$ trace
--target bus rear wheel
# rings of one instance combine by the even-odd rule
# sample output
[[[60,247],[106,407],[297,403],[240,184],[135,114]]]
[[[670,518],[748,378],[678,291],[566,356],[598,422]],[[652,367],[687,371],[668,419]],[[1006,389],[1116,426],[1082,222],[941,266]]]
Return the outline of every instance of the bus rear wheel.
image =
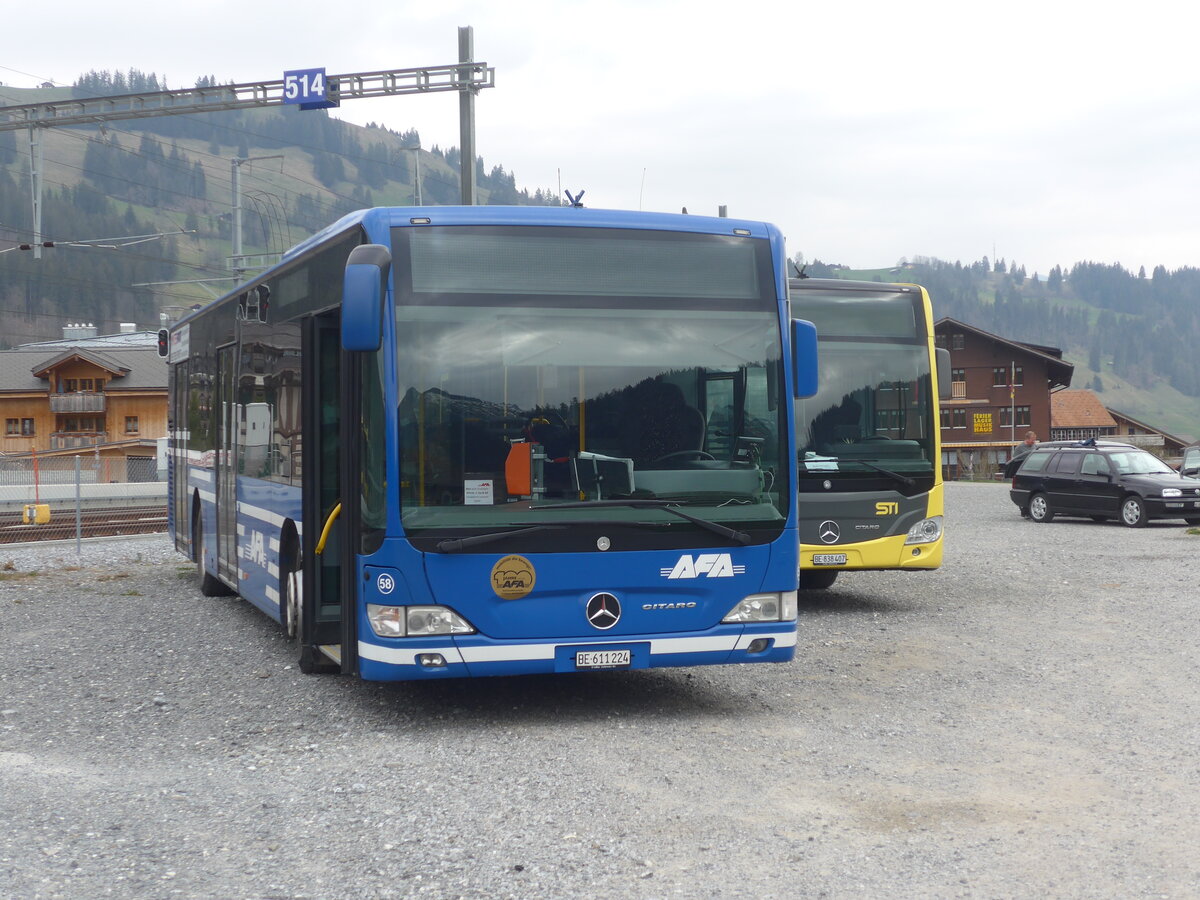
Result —
[[[230,594],[229,589],[218,579],[207,572],[205,567],[204,552],[204,537],[202,519],[199,509],[193,517],[192,540],[200,590],[202,595],[207,597],[226,596]]]

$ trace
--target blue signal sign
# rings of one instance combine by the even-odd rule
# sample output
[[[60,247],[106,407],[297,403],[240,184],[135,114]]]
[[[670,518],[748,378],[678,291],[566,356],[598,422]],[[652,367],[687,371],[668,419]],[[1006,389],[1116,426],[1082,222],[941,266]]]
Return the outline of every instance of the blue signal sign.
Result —
[[[329,91],[325,68],[284,71],[283,104],[288,105],[299,105],[301,109],[315,109],[335,107],[339,105],[335,87],[333,92]]]

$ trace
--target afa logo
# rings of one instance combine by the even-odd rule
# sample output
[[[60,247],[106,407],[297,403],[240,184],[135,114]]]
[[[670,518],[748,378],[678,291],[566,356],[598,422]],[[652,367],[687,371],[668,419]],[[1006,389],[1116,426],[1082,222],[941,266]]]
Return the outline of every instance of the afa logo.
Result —
[[[664,568],[660,570],[661,576],[670,579],[693,579],[701,577],[713,578],[730,577],[746,573],[745,565],[733,565],[731,555],[727,553],[718,554],[700,554],[694,557],[684,554],[672,568]]]
[[[533,566],[527,558],[517,555],[511,555],[500,559],[493,567],[491,573],[492,590],[502,599],[520,599],[532,592],[536,582],[536,574]]]

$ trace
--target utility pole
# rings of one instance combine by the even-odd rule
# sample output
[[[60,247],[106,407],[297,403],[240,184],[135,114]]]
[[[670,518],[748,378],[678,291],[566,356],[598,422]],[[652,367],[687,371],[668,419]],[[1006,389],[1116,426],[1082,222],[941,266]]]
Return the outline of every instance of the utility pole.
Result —
[[[42,184],[43,154],[40,131],[32,126],[29,129],[31,179],[31,189],[33,196],[33,225],[34,235],[32,245],[34,259],[42,259]]]
[[[472,73],[474,69],[473,56],[473,27],[465,26],[458,29],[460,73],[458,79],[460,86],[460,157],[462,204],[469,206],[476,204],[476,191],[475,109],[474,105],[476,92]]]
[[[415,171],[414,175],[415,195],[415,205],[419,206],[423,205],[422,200],[420,166],[420,146],[419,144],[411,148],[414,152],[414,165]]]

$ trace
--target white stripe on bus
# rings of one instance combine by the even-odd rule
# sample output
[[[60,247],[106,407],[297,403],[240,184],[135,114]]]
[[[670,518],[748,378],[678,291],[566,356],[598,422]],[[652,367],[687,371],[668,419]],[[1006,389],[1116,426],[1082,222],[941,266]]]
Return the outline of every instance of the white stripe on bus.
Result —
[[[463,663],[464,661],[457,648],[452,646],[444,647],[429,647],[406,649],[380,646],[359,641],[359,656],[365,658],[392,665],[417,665],[417,654],[439,653],[450,663]]]
[[[281,528],[288,519],[272,511],[243,502],[238,502],[237,507],[239,513]],[[294,522],[298,534],[302,535],[302,523]]]

